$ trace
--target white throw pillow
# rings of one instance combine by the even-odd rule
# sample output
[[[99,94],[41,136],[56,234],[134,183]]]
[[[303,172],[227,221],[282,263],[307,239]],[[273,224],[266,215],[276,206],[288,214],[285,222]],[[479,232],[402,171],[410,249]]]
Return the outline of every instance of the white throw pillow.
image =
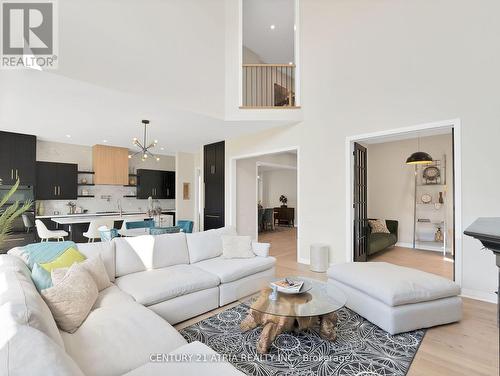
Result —
[[[99,292],[111,286],[111,283],[103,261],[100,255],[96,257],[90,258],[79,264],[91,275],[91,276],[96,284]],[[52,270],[51,275],[53,285],[57,285],[64,277],[70,268],[59,268]]]
[[[222,235],[223,251],[222,257],[227,259],[234,258],[251,258],[255,257],[252,248],[252,242],[250,236],[234,236],[227,235],[223,236]]]
[[[69,269],[65,276],[52,287],[42,290],[41,294],[49,307],[60,329],[70,333],[76,331],[86,318],[91,310],[98,296],[98,289],[91,275],[87,272],[85,268],[78,263],[74,263]]]

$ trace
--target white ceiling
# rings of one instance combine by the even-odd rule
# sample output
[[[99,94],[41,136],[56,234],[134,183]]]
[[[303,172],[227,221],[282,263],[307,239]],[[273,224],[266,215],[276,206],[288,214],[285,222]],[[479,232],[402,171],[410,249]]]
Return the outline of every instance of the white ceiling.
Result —
[[[170,154],[178,151],[195,152],[205,144],[265,129],[280,122],[238,122],[226,121],[193,112],[170,107],[167,102],[155,96],[138,95],[105,88],[53,74],[31,70],[22,71],[0,71],[0,129],[10,131],[37,135],[39,139],[85,145],[101,144],[106,139],[110,145],[132,147],[132,137],[142,138],[143,133],[142,119],[150,119],[150,138],[159,140],[158,148],[163,147],[162,154]]]
[[[243,45],[250,49],[259,56],[263,63],[273,64],[286,64],[290,62],[294,62],[294,0],[243,0]],[[271,29],[271,24],[275,26],[274,30]]]
[[[116,1],[102,0],[66,0],[58,2],[59,22],[59,69],[47,72],[8,70],[0,70],[0,129],[37,135],[40,139],[86,145],[97,144],[107,140],[110,145],[131,147],[132,137],[142,138],[141,118],[151,120],[150,135],[158,140],[165,153],[180,151],[195,152],[204,144],[258,131],[286,123],[276,122],[225,121],[225,0],[201,1],[197,0],[169,1],[145,0],[121,0],[118,6]]]

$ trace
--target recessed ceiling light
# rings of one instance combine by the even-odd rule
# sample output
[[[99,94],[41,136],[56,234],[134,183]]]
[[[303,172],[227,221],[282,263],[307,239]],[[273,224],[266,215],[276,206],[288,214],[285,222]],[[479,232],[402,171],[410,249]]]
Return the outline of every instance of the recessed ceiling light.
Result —
[[[67,138],[71,138],[71,135],[67,134],[66,136]]]
[[[107,143],[108,141],[107,140],[103,140],[103,143]]]
[[[164,150],[164,147],[159,148],[162,150]]]
[[[293,65],[293,62],[291,61],[290,60],[289,65]]]
[[[294,25],[294,31],[296,31],[296,25]]]
[[[270,24],[270,29],[273,30],[274,30],[276,26],[273,24],[271,26]]]

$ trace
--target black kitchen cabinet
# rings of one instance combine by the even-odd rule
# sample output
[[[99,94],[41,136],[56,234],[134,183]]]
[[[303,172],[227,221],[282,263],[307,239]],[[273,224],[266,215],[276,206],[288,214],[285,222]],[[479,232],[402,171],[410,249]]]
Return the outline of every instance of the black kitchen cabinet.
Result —
[[[204,230],[208,230],[223,227],[225,224],[225,201],[225,144],[224,141],[204,146],[204,172],[205,194],[204,221]]]
[[[137,169],[137,199],[146,199],[149,197],[156,199],[175,199],[175,172],[171,171],[154,170],[144,169]]]
[[[41,200],[77,200],[77,164],[46,162],[36,162],[36,175],[35,198]]]
[[[171,171],[167,171],[164,175],[165,182],[164,187],[165,185],[165,198],[168,199],[175,199],[175,191],[176,193],[175,186],[175,172]]]
[[[36,180],[36,136],[6,132],[0,131],[0,178],[3,185],[13,185],[19,179],[21,185],[34,185]]]

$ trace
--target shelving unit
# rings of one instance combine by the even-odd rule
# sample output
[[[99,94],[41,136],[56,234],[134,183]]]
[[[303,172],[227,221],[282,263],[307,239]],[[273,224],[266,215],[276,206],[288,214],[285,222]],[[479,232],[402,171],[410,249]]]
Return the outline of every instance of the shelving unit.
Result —
[[[415,166],[414,223],[413,248],[434,251],[439,251],[446,255],[447,245],[447,197],[446,174],[446,159],[444,155],[441,160],[435,160],[432,164]],[[424,169],[430,166],[434,166],[438,168],[440,172],[439,178],[434,181],[426,180],[423,176]],[[427,203],[422,201],[422,196],[426,194],[431,196],[431,201]],[[440,231],[442,240],[436,239],[438,231]],[[440,192],[443,200],[442,204],[439,202]]]
[[[77,187],[90,186],[94,186],[96,185],[92,182],[90,182],[82,183],[78,178]],[[82,193],[81,190],[77,196],[77,198],[94,198],[95,196],[96,195],[90,194],[80,194]],[[77,171],[77,174],[80,175],[90,175],[93,177],[94,174],[95,176],[95,172],[93,171]]]

